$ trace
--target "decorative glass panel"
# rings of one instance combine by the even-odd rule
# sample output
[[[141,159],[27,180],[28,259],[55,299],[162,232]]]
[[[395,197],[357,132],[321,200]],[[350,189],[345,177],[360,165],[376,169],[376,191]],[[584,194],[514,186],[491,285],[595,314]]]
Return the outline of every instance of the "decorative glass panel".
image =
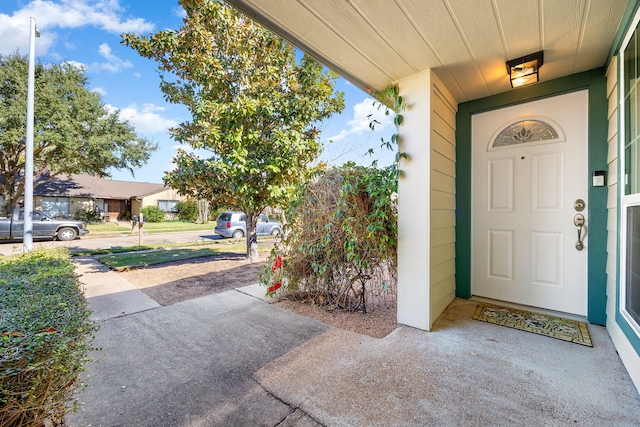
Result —
[[[512,145],[558,139],[558,132],[548,123],[538,120],[523,120],[510,125],[500,132],[492,144],[492,148],[504,147]]]

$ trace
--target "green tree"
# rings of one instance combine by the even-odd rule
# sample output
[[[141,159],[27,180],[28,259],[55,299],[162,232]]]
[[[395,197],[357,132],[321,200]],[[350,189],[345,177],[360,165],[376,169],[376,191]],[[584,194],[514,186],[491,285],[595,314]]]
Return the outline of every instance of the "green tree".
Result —
[[[219,205],[243,211],[247,220],[247,257],[251,262],[258,259],[255,227],[258,215],[266,206],[280,206],[287,203],[295,187],[308,176],[310,163],[320,155],[319,126],[321,121],[344,108],[343,93],[334,92],[335,72],[325,72],[320,64],[306,54],[299,61],[292,46],[224,3],[216,0],[181,0],[186,16],[180,29],[162,31],[146,37],[130,34],[123,34],[123,43],[135,49],[140,55],[157,61],[161,79],[161,88],[169,102],[183,104],[189,108],[192,118],[171,131],[174,139],[195,149],[205,149],[211,153],[210,158],[203,158],[181,149],[173,160],[177,167],[165,176],[165,182],[191,198],[213,200]]]
[[[36,184],[62,174],[80,173],[107,177],[109,168],[133,170],[147,162],[156,145],[136,135],[134,128],[128,123],[119,119],[117,112],[109,111],[101,101],[100,95],[89,90],[87,77],[82,69],[67,63],[60,64],[37,64],[35,69],[34,106],[34,172]],[[10,212],[23,195],[24,182],[28,61],[27,57],[15,53],[0,56],[0,193],[3,197],[5,210]]]

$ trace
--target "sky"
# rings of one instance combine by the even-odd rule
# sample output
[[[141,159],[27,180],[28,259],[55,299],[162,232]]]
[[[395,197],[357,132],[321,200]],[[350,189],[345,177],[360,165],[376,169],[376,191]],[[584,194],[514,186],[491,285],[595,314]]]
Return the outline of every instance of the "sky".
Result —
[[[29,53],[30,16],[34,18],[41,36],[36,39],[36,58],[44,64],[70,62],[83,66],[89,79],[89,89],[100,94],[103,102],[109,109],[118,110],[121,118],[130,122],[138,134],[158,144],[159,148],[152,155],[147,165],[134,170],[134,176],[127,170],[110,170],[112,178],[118,180],[161,183],[165,171],[173,169],[172,159],[178,148],[189,149],[171,139],[168,130],[191,117],[185,106],[166,103],[160,90],[156,62],[140,56],[132,49],[121,44],[121,34],[125,32],[147,35],[166,29],[177,29],[181,26],[184,12],[176,0],[0,0],[0,53],[6,55],[17,51],[24,55]],[[345,108],[342,114],[333,116],[321,124],[324,150],[320,160],[333,165],[341,165],[349,160],[367,166],[376,158],[381,167],[393,162],[394,153],[380,148],[381,139],[389,140],[394,131],[391,119],[373,105],[373,101],[368,94],[341,77],[336,83],[336,90],[345,92]],[[374,133],[369,129],[370,115],[379,122]],[[374,156],[366,155],[370,147],[376,151]]]

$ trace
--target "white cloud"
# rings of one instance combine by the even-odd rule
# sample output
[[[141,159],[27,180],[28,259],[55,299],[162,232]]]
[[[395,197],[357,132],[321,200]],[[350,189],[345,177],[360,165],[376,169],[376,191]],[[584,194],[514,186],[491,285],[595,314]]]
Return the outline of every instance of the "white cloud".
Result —
[[[393,112],[385,116],[385,108],[374,105],[374,100],[371,98],[366,98],[353,107],[353,118],[347,122],[347,128],[336,135],[326,138],[334,142],[340,141],[352,134],[361,134],[366,131],[370,132],[369,124],[373,121],[378,121],[375,125],[375,131],[381,131],[393,123]]]
[[[141,109],[136,104],[132,104],[119,110],[119,117],[130,122],[139,132],[147,134],[162,133],[167,131],[171,127],[177,126],[178,122],[172,119],[166,118],[157,113],[164,111],[166,108],[153,104],[144,104]],[[113,112],[117,110],[115,107],[107,104],[106,107],[108,111]]]
[[[124,68],[132,68],[133,64],[128,60],[124,60],[118,57],[112,53],[110,48],[107,43],[102,43],[98,49],[98,53],[108,61],[100,63],[95,62],[89,65],[88,69],[96,71],[101,70],[106,71],[110,73],[115,73],[119,72]]]
[[[107,93],[107,92],[104,88],[100,87],[95,87],[97,88],[92,89],[92,93],[93,92],[100,94],[101,96],[105,96]]]
[[[172,8],[172,14],[182,19],[183,19],[187,16],[186,12],[183,7],[179,6]]]
[[[134,72],[133,74],[136,78],[140,78],[141,76],[142,75],[138,72]]]
[[[89,0],[33,0],[10,15],[0,13],[0,52],[5,53],[14,52],[17,48],[22,52],[28,52],[28,46],[30,26],[29,27],[30,17],[35,17],[37,26],[41,34],[36,45],[37,54],[43,55],[54,45],[57,38],[56,29],[75,28],[86,26],[93,26],[103,30],[117,34],[124,32],[144,33],[154,30],[154,25],[141,18],[126,18],[122,16],[123,12],[118,0],[93,1]]]
[[[88,67],[84,64],[80,62],[72,60],[67,60],[69,61],[66,61],[62,64],[67,64],[72,66],[81,70],[86,70],[87,68]]]

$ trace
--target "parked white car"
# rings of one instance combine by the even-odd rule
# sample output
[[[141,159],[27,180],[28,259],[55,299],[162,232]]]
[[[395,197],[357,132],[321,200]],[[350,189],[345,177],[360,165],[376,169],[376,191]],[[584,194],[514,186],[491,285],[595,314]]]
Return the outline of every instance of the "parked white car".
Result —
[[[243,238],[246,234],[246,217],[244,213],[240,212],[223,212],[218,215],[215,230],[214,228],[215,233],[225,238]],[[260,214],[256,226],[257,235],[278,235],[282,233],[282,226],[280,222],[270,221],[266,214]]]

